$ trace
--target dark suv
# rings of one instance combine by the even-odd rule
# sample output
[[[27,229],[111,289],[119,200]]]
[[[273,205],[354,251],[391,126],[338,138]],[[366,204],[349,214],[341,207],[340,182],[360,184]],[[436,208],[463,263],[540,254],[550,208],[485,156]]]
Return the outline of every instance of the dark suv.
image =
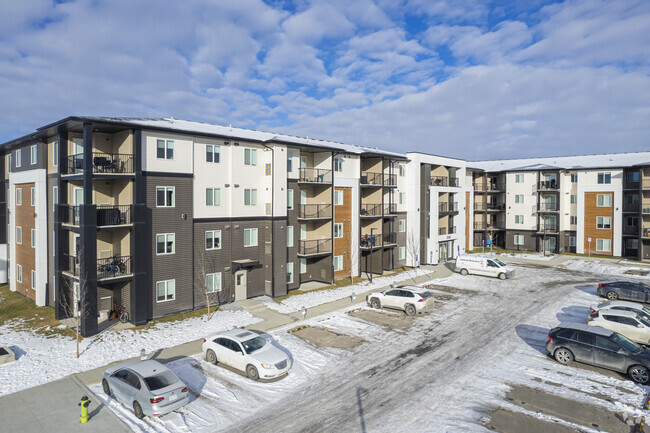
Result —
[[[563,323],[550,330],[546,347],[547,352],[562,364],[567,365],[575,360],[584,363],[628,374],[633,381],[646,385],[650,380],[650,350],[613,331],[596,326],[589,326],[577,323]]]

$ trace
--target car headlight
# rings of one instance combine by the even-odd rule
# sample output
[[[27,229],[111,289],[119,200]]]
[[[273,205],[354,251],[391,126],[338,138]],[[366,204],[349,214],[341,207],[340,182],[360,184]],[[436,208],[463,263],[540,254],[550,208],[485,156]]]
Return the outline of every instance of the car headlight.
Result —
[[[272,369],[276,367],[272,364],[263,364],[263,363],[259,365],[263,366],[261,367],[267,369]]]

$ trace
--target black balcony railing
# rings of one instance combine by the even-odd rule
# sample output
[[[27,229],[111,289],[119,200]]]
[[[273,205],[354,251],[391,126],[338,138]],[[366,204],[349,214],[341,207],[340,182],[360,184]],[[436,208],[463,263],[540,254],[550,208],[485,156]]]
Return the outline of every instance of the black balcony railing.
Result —
[[[377,235],[362,235],[360,241],[360,247],[363,248],[373,248],[379,246],[380,246],[381,241],[381,237]]]
[[[642,189],[650,189],[650,179],[644,179],[641,185]]]
[[[642,210],[642,214],[650,214],[650,207],[643,207]]]
[[[131,256],[120,256],[116,255],[110,258],[98,259],[97,262],[97,278],[100,279],[127,276],[131,274]]]
[[[105,153],[92,152],[92,161],[93,173],[118,174],[130,174],[134,173],[134,154]],[[77,154],[71,155],[64,159],[63,167],[61,167],[61,173],[66,175],[82,173],[84,169],[84,154]]]
[[[308,219],[331,218],[332,214],[332,206],[329,204],[306,204],[300,205],[299,212],[299,218]]]
[[[386,215],[393,214],[397,212],[397,205],[395,204],[385,204],[384,207],[384,215]]]
[[[332,184],[332,171],[327,169],[303,168],[299,168],[299,182],[311,183]]]
[[[629,203],[625,203],[623,206],[623,212],[631,212],[638,213],[640,208],[640,204],[638,203],[631,204]]]
[[[361,185],[365,185],[382,186],[383,182],[383,177],[382,173],[373,172],[369,172],[361,172],[360,183]]]
[[[474,230],[486,230],[487,226],[487,224],[483,222],[474,222]]]
[[[310,255],[331,253],[332,249],[332,243],[331,239],[322,239],[320,240],[303,240],[299,241],[299,247],[298,254],[303,255]]]
[[[645,238],[650,238],[650,228],[643,228],[642,231],[642,237]]]
[[[384,186],[397,186],[397,175],[393,174],[384,174]]]
[[[389,245],[393,245],[397,244],[397,237],[396,233],[389,233],[383,235],[383,244],[384,246]]]
[[[361,204],[360,211],[360,216],[363,217],[381,217],[382,215],[382,205],[380,204]]]
[[[458,203],[456,202],[444,202],[439,204],[439,213],[456,212],[458,212]]]
[[[537,207],[537,211],[546,212],[555,212],[559,211],[559,204],[556,202],[540,202]]]
[[[542,232],[553,233],[558,231],[558,227],[557,223],[541,222],[540,221],[538,228],[538,232]]]
[[[482,211],[487,209],[487,207],[485,203],[474,203],[474,210],[477,211]]]
[[[132,205],[97,205],[97,226],[107,226],[128,224],[132,224]]]
[[[635,235],[635,236],[639,234],[639,227],[637,226],[623,226],[623,234],[626,235]]]
[[[64,159],[63,164],[61,168],[61,174],[74,174],[83,172],[83,163],[84,159],[83,154],[77,154],[75,155],[71,155]]]
[[[488,202],[487,205],[487,210],[490,211],[500,211],[505,210],[505,204],[503,203],[492,203]]]
[[[443,227],[438,229],[438,235],[446,235],[447,233],[447,227]]]
[[[77,256],[66,254],[62,254],[63,258],[64,258],[61,271],[68,273],[75,276],[79,276],[80,270],[80,266],[79,259]]]
[[[449,178],[445,176],[432,176],[430,181],[430,185],[433,186],[449,186]]]
[[[75,225],[79,225],[80,221],[80,206],[75,206],[62,204],[59,208],[59,216],[61,223]]]
[[[640,185],[640,181],[632,181],[624,180],[623,185],[623,189],[638,189]]]
[[[545,181],[541,181],[537,183],[537,189],[540,190],[558,190],[559,188],[559,182],[556,180],[547,180]]]

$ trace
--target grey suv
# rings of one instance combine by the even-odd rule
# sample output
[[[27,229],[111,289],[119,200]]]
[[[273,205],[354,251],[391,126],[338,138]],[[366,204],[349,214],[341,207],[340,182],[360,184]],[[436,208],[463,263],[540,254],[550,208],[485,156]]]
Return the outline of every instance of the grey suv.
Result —
[[[562,364],[567,365],[575,360],[584,363],[628,374],[633,381],[646,385],[650,380],[650,350],[613,331],[598,327],[575,323],[564,323],[550,330],[546,347],[547,352]]]

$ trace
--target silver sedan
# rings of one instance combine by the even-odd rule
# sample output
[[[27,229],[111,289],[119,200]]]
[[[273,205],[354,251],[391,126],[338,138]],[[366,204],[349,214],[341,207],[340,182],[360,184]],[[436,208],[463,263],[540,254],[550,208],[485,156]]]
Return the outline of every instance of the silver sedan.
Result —
[[[189,396],[188,387],[169,369],[157,361],[153,360],[147,360],[122,364],[109,368],[104,372],[102,383],[103,389],[106,394],[113,397],[128,407],[132,407],[136,416],[140,419],[147,415],[159,416],[177,409],[189,403]]]

